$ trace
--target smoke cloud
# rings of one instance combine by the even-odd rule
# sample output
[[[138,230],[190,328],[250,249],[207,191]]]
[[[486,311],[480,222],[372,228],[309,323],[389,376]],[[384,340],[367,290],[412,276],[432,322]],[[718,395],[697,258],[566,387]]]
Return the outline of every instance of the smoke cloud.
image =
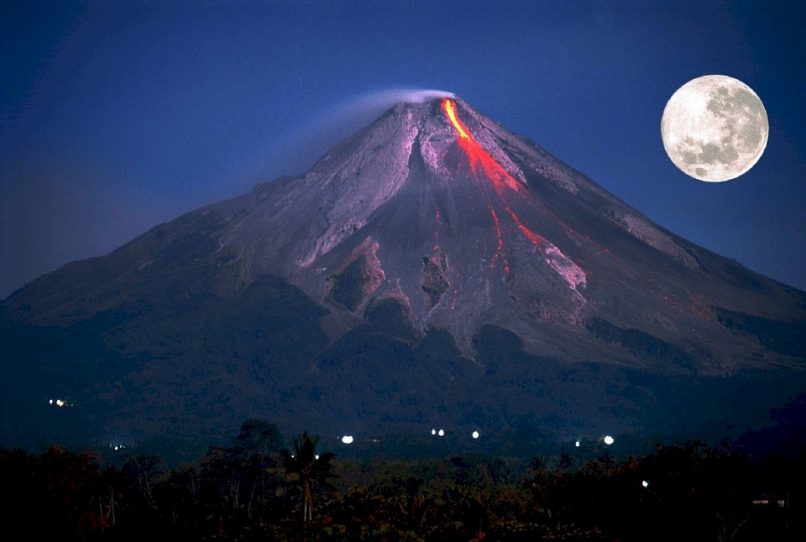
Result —
[[[435,89],[401,88],[389,88],[367,93],[345,101],[315,115],[308,121],[293,129],[270,153],[272,172],[287,175],[300,174],[306,170],[331,147],[373,121],[389,108],[400,102],[421,103],[433,99],[448,97],[455,98],[454,94],[447,91]]]

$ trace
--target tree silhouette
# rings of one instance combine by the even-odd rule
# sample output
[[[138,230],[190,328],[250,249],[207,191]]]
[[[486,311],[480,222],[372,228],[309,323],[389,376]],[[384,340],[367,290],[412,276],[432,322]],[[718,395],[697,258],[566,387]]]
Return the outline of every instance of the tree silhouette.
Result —
[[[141,498],[154,510],[158,510],[158,505],[154,495],[154,487],[157,481],[164,473],[165,468],[164,463],[161,457],[154,455],[144,455],[132,457],[128,459],[122,468],[123,472],[131,478],[135,483]]]
[[[266,489],[269,475],[276,471],[276,455],[281,449],[283,442],[282,436],[277,426],[259,419],[250,419],[242,424],[239,434],[233,441],[230,451],[232,456],[231,461],[236,467],[240,478],[245,482],[244,486],[249,488],[246,503],[247,516],[251,517],[257,491],[261,489]]]
[[[301,492],[303,504],[303,520],[306,524],[313,519],[314,495],[316,489],[327,490],[335,489],[329,482],[337,476],[333,473],[335,453],[327,452],[320,455],[316,455],[317,436],[310,436],[304,431],[299,437],[294,439],[292,446],[293,452],[286,450],[281,451],[282,462],[285,473],[285,481],[296,488]]]
[[[806,502],[804,498],[806,455],[780,456],[759,463],[725,443],[716,448],[695,442],[659,446],[645,457],[591,459],[576,467],[561,457],[504,460],[482,456],[405,459],[382,458],[346,460],[335,466],[333,454],[316,454],[317,439],[303,433],[279,456],[273,452],[274,430],[262,423],[249,423],[229,448],[213,448],[196,464],[169,471],[156,456],[133,456],[121,466],[110,464],[103,468],[95,456],[54,447],[39,455],[0,449],[0,515],[8,532],[21,532],[26,540],[132,541],[161,539],[256,542],[260,540],[443,541],[535,540],[696,542],[707,541],[806,540]],[[340,493],[330,483],[337,468],[344,488]]]
[[[282,448],[283,441],[281,433],[276,425],[259,419],[251,419],[244,422],[241,426],[240,431],[237,437],[233,439],[232,448],[237,454],[247,458],[255,455],[261,458],[278,452]]]

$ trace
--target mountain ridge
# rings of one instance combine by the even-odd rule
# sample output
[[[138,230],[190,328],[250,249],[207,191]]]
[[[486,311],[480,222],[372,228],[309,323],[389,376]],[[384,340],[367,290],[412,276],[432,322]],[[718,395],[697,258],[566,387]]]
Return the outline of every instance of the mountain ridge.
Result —
[[[13,377],[13,360],[34,359],[28,384],[8,393],[29,406],[34,399],[22,393],[38,381],[57,391],[52,367],[69,366],[84,376],[71,383],[71,393],[113,413],[164,428],[156,413],[181,405],[176,416],[194,418],[192,403],[205,400],[186,385],[212,390],[225,406],[209,404],[216,420],[255,410],[244,397],[266,399],[287,421],[294,416],[286,402],[305,399],[332,409],[334,416],[370,426],[388,418],[394,427],[410,427],[429,413],[449,411],[463,420],[468,412],[463,394],[487,381],[501,387],[501,378],[524,380],[509,395],[543,410],[557,407],[528,394],[537,388],[552,396],[576,386],[555,375],[578,370],[589,394],[613,396],[592,385],[603,375],[585,365],[593,361],[622,386],[628,370],[684,378],[711,378],[751,371],[803,371],[803,340],[806,330],[806,294],[762,276],[672,234],[525,138],[511,134],[457,97],[399,104],[324,155],[306,174],[259,185],[252,192],[198,209],[154,228],[104,257],[71,263],[15,292],[2,303],[3,328],[48,337],[23,345],[7,331],[4,372]],[[490,400],[479,408],[498,423],[510,402]],[[629,404],[654,405],[660,390],[637,392]],[[444,401],[423,398],[438,391],[444,378],[456,388]],[[86,344],[94,362],[82,361],[80,349],[60,352],[56,345]],[[397,398],[373,414],[366,408],[384,397]],[[554,429],[584,422],[559,414]],[[489,344],[511,354],[512,367]],[[317,423],[314,409],[299,417]],[[124,422],[105,420],[102,425],[124,428]],[[190,426],[215,430],[196,418]],[[361,391],[349,385],[350,380],[365,383]],[[129,403],[140,400],[150,415]],[[366,357],[368,351],[391,362]],[[335,391],[343,383],[353,392]],[[420,411],[409,401],[423,401]]]
[[[220,267],[215,290],[223,294],[236,292],[261,275],[274,274],[290,281],[326,307],[338,311],[345,309],[358,318],[372,295],[389,295],[409,305],[422,332],[430,325],[449,328],[467,355],[478,323],[490,321],[478,315],[489,307],[477,306],[471,328],[460,325],[440,313],[445,307],[430,306],[441,294],[431,285],[424,301],[412,277],[423,275],[447,289],[451,270],[470,275],[488,291],[501,286],[469,264],[449,270],[462,250],[511,272],[518,261],[529,260],[525,273],[548,265],[568,286],[571,293],[564,295],[548,272],[537,278],[539,289],[516,278],[510,280],[506,295],[521,297],[525,306],[538,294],[550,297],[547,302],[535,301],[524,310],[548,323],[580,324],[587,301],[581,290],[597,288],[573,259],[587,259],[588,274],[596,275],[598,262],[614,258],[600,236],[595,240],[591,231],[616,227],[630,236],[612,241],[642,243],[682,266],[675,273],[703,270],[696,254],[712,268],[731,265],[713,260],[708,252],[669,233],[577,172],[565,167],[547,153],[512,135],[458,99],[443,98],[419,104],[398,104],[372,124],[327,153],[304,176],[259,186],[250,194],[205,207],[173,222],[181,229],[183,219],[201,213],[196,233],[208,231],[214,219],[224,222],[215,234]],[[415,228],[405,255],[409,260],[387,278],[377,252],[392,251],[380,246],[368,225],[373,214],[387,212],[386,222],[398,221],[401,229]],[[735,298],[729,308],[708,303],[699,292],[675,292],[676,284],[659,286],[660,294],[670,304],[678,303],[712,321],[716,310],[722,309],[751,314],[759,305],[758,295],[748,303]],[[344,305],[330,295],[329,290],[337,286],[336,295],[344,295],[346,280],[336,280],[349,265],[366,267],[360,302]],[[460,148],[463,140],[444,114],[444,103],[456,104],[457,117],[464,117],[476,152],[493,166],[477,165],[479,158]],[[440,252],[438,234],[458,236],[462,227],[482,236],[481,247],[456,246]],[[729,268],[728,272],[776,294],[805,297],[745,269]],[[382,210],[402,190],[401,199],[419,199],[419,208],[405,207],[404,214],[419,213],[416,221],[398,217],[401,205]],[[557,198],[558,188],[588,214],[587,230],[567,223],[583,215],[579,209],[564,210],[569,198]],[[443,184],[463,182],[477,184],[470,193]],[[638,320],[623,316],[612,324],[637,328]],[[154,263],[147,254],[135,258],[138,270]],[[24,290],[9,297],[5,304],[17,307]],[[522,220],[523,199],[527,199],[533,216]],[[513,326],[529,339],[521,322],[498,322]],[[619,249],[618,258],[635,255],[635,249]],[[536,187],[550,198],[551,207],[540,200]],[[487,204],[489,217],[480,215],[478,207]],[[452,303],[473,304],[473,300],[460,297]],[[614,303],[608,299],[605,306],[612,318]],[[548,237],[561,239],[562,249],[551,242]],[[484,178],[501,178],[483,187]],[[522,248],[532,243],[535,255]],[[624,265],[618,271],[630,274]],[[489,231],[481,232],[480,221]],[[341,320],[353,319],[345,313]]]

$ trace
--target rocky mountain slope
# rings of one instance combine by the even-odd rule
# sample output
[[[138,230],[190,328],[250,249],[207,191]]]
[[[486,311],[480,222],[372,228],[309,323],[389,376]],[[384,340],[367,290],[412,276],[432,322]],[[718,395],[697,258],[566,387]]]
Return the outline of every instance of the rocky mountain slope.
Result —
[[[64,419],[71,417],[91,438],[138,440],[160,435],[213,436],[250,414],[320,428],[406,435],[437,422],[561,436],[608,427],[640,432],[666,418],[668,431],[703,422],[703,415],[688,424],[664,416],[684,402],[695,411],[711,401],[711,412],[731,411],[716,389],[731,389],[762,380],[758,409],[781,394],[803,388],[806,295],[673,235],[525,138],[513,135],[456,97],[397,104],[374,123],[332,149],[303,176],[267,182],[248,194],[203,208],[154,229],[108,255],[66,265],[15,293],[2,304],[3,435],[30,440],[76,429]],[[663,398],[673,380],[701,395]],[[47,399],[67,395],[76,406],[54,412]]]

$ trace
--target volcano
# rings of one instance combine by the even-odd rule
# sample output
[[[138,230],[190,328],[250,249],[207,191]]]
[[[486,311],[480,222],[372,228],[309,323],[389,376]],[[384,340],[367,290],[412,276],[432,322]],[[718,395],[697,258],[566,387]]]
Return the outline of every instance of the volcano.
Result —
[[[284,427],[393,438],[423,434],[434,425],[554,440],[602,432],[683,431],[744,415],[756,416],[805,388],[806,295],[672,234],[525,138],[511,133],[453,96],[396,105],[369,126],[327,152],[306,174],[263,183],[248,194],[199,209],[155,228],[106,256],[72,263],[29,284],[3,301],[3,439],[31,442],[79,434],[98,441],[140,442],[159,437],[214,439],[250,415],[276,420]],[[54,409],[54,397],[68,403]]]

